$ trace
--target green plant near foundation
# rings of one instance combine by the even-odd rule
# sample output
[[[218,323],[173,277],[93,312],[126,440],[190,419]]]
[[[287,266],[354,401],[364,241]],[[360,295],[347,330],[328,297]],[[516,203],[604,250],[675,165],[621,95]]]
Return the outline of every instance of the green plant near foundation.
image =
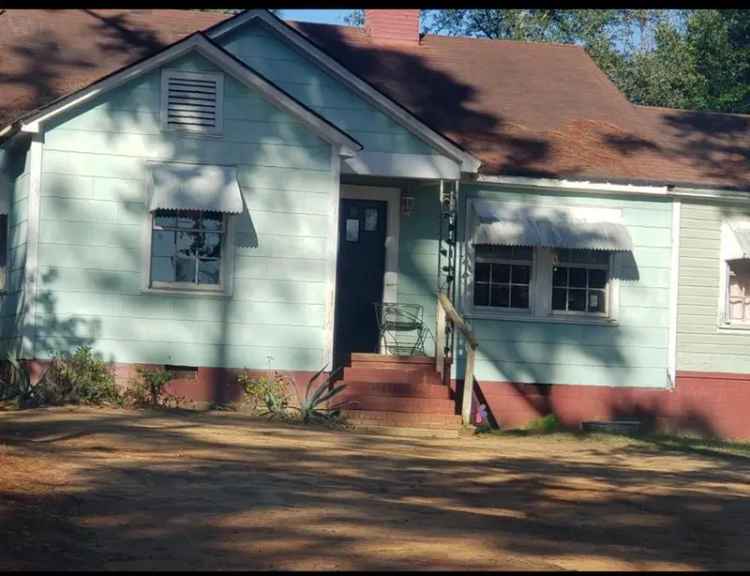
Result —
[[[525,429],[533,432],[545,434],[552,433],[559,431],[561,427],[561,424],[558,418],[553,414],[549,414],[545,416],[535,419],[527,425]]]
[[[0,401],[13,401],[18,408],[24,408],[37,406],[43,403],[44,398],[40,393],[44,388],[47,371],[43,373],[36,385],[32,384],[32,378],[31,373],[26,365],[10,354],[0,370]],[[37,385],[41,383],[42,384],[38,389]]]
[[[288,377],[279,372],[254,376],[246,372],[242,372],[237,377],[237,382],[243,391],[246,402],[250,405],[251,409],[269,417],[283,417],[287,414],[289,405],[289,388],[295,386]]]
[[[175,399],[170,395],[166,394],[164,388],[170,382],[173,377],[172,373],[161,367],[147,368],[139,366],[136,369],[139,378],[132,380],[126,395],[128,402],[136,406],[163,406],[170,405],[170,400]]]
[[[316,381],[325,370],[327,366],[325,366],[309,379],[303,398],[298,392],[296,387],[294,388],[298,398],[298,406],[293,408],[298,411],[302,422],[306,424],[316,422],[331,422],[341,418],[341,410],[345,404],[344,402],[330,405],[330,400],[339,394],[346,388],[346,384],[335,385],[334,380],[339,370],[332,372],[321,382],[315,385]]]
[[[115,382],[114,376],[108,364],[89,346],[80,346],[70,356],[57,356],[52,359],[46,372],[34,388],[39,402],[43,404],[94,404],[98,405],[111,403],[120,404],[122,399]]]

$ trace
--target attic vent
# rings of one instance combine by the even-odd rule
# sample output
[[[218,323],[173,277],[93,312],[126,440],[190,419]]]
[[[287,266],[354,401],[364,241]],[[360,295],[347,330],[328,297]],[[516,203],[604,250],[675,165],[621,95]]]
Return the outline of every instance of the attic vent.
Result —
[[[193,73],[174,71],[164,71],[162,75],[162,91],[161,124],[164,129],[175,130],[184,130],[215,134],[222,132],[223,74]]]

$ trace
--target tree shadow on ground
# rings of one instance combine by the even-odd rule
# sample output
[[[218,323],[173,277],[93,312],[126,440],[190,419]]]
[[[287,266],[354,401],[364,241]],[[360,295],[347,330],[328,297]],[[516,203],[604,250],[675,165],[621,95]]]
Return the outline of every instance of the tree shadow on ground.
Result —
[[[3,525],[10,536],[2,545],[2,567],[111,568],[376,569],[419,568],[537,569],[676,566],[703,569],[729,569],[747,565],[750,502],[744,480],[749,470],[747,461],[717,457],[693,458],[628,447],[581,443],[562,452],[555,444],[525,446],[522,438],[506,444],[502,458],[493,442],[466,446],[460,441],[401,440],[285,427],[241,418],[210,414],[180,417],[141,413],[71,415],[41,412],[0,415],[0,442],[7,445],[0,458],[12,458],[14,474],[1,477]],[[30,479],[23,471],[33,475],[43,467],[48,473]],[[34,537],[23,536],[31,526]]]

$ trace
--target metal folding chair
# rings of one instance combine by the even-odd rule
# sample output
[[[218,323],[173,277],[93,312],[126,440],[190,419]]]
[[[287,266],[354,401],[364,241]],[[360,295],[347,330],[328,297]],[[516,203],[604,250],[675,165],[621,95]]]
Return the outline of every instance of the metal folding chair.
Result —
[[[424,349],[425,329],[423,322],[423,306],[416,304],[374,303],[378,323],[381,345],[385,354],[402,356],[425,355]]]

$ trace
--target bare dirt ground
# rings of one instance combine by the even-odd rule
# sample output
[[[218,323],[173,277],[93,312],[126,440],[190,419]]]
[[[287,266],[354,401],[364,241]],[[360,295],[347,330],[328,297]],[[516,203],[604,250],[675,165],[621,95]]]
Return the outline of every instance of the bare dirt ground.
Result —
[[[249,416],[230,413],[165,413],[104,409],[59,408],[0,413],[0,571],[19,569],[524,569],[748,569],[750,558],[750,457],[713,452],[687,453],[625,438],[579,439],[568,437],[464,437],[452,440],[390,438],[269,423]]]

